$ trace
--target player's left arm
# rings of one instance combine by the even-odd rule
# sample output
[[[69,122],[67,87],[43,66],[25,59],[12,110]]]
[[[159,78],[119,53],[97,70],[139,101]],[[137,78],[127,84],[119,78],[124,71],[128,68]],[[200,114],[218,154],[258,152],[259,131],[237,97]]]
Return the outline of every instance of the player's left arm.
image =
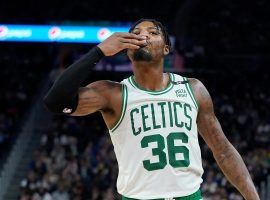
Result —
[[[213,103],[210,95],[205,87],[199,80],[190,78],[189,81],[193,89],[195,97],[199,105],[199,110],[197,118],[197,123],[199,132],[202,137],[212,151],[213,155],[219,166],[227,178],[238,190],[243,196],[247,200],[258,200],[259,198],[258,194],[246,166],[237,150],[233,146],[228,140],[224,134],[220,124],[214,113]]]

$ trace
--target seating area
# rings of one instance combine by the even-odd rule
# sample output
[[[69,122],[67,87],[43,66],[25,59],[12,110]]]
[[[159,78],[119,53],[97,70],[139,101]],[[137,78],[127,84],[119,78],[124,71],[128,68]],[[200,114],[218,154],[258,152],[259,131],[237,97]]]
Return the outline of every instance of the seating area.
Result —
[[[48,56],[46,56],[46,50],[37,46],[29,46],[10,44],[1,44],[0,57],[1,72],[0,87],[0,163],[0,169],[6,158],[9,154],[10,149],[15,140],[20,130],[23,120],[34,101],[42,80],[48,72]]]

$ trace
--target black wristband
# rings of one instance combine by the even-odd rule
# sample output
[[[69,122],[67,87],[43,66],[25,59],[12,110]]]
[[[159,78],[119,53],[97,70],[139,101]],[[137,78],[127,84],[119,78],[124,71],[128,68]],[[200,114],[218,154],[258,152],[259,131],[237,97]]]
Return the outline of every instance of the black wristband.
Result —
[[[76,110],[78,101],[78,89],[83,86],[82,84],[86,81],[90,74],[93,68],[100,59],[104,57],[103,53],[99,47],[95,46],[87,53],[81,58],[66,69],[55,82],[51,89],[49,91],[44,98],[44,103],[47,109],[55,113],[63,113],[68,114],[72,113]]]

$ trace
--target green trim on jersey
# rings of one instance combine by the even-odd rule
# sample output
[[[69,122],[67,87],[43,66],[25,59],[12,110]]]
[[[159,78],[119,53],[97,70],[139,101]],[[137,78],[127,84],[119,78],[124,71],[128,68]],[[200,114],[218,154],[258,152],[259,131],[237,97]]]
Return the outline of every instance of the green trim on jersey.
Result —
[[[194,94],[190,84],[188,81],[189,80],[185,77],[183,77],[184,81],[187,81],[187,83],[185,83],[186,88],[195,106],[198,111],[198,103],[197,102]]]
[[[131,75],[128,79],[128,81],[132,87],[136,89],[136,88],[135,84],[134,86],[131,80]]]
[[[122,102],[121,115],[119,119],[118,119],[116,123],[111,130],[113,133],[116,130],[121,123],[124,117],[126,111],[127,103],[128,95],[127,86],[123,84],[122,85]]]
[[[135,88],[146,92],[149,94],[154,95],[160,95],[165,93],[171,90],[173,87],[174,86],[171,82],[171,81],[169,83],[167,87],[159,91],[148,90],[141,87],[137,84],[134,78],[134,75],[130,77],[129,76],[128,80],[131,85]],[[174,75],[171,73],[169,73],[170,79],[171,80],[174,81],[175,79]]]
[[[202,199],[201,192],[199,189],[198,191],[197,191],[194,193],[190,195],[182,197],[165,198],[151,199],[154,200],[164,200],[168,199],[179,200],[200,200]],[[122,200],[139,200],[137,199],[130,198],[123,196],[122,196]]]

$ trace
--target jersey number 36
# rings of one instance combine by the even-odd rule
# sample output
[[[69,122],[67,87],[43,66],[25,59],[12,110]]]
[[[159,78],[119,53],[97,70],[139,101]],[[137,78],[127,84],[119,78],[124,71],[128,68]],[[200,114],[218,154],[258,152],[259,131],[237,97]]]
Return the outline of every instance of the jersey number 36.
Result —
[[[143,161],[143,165],[146,170],[151,171],[155,170],[162,169],[168,164],[166,153],[167,153],[169,159],[169,163],[172,167],[176,168],[181,167],[188,167],[190,163],[189,156],[189,149],[185,146],[175,146],[175,141],[177,140],[181,140],[183,144],[184,143],[188,143],[188,136],[183,132],[171,132],[166,138],[167,148],[168,152],[165,152],[165,139],[162,135],[158,134],[143,137],[141,141],[141,146],[142,148],[146,148],[150,145],[148,144],[153,142],[157,143],[157,147],[156,148],[152,148],[152,155],[154,156],[158,156],[158,161],[156,162],[152,162],[149,160],[145,160]],[[183,159],[181,159],[177,160],[176,156],[178,152],[183,154]]]

